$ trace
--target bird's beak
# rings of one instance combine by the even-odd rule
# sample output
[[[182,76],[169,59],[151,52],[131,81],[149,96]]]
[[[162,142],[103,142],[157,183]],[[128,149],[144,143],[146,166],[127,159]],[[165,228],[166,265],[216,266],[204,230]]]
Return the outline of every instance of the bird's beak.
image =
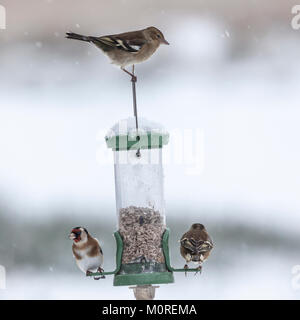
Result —
[[[74,233],[70,233],[69,235],[69,239],[72,240],[76,239],[76,235]]]
[[[164,44],[169,45],[169,42],[167,40],[163,39],[162,42]]]

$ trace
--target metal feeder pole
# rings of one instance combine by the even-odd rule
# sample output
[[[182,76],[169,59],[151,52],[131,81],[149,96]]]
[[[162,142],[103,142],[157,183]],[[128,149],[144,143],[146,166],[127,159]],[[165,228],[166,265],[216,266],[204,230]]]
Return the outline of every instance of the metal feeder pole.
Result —
[[[133,64],[132,67],[132,76],[131,80],[132,84],[133,104],[133,108],[136,125],[137,139],[139,142],[138,129],[138,120],[137,109],[136,92],[136,86],[137,78],[134,73],[135,72],[135,68]],[[136,153],[136,156],[139,157],[141,156],[141,153],[139,148]]]
[[[155,289],[158,288],[159,288],[159,286],[145,285],[138,285],[135,287],[129,287],[129,289],[133,289],[136,300],[153,300],[155,297]]]
[[[136,83],[137,79],[135,75],[134,74],[134,64],[132,67],[132,72],[133,76],[131,80],[132,84],[133,100],[133,105],[134,113],[136,124],[136,129],[138,132],[138,119],[137,110],[136,93]]]

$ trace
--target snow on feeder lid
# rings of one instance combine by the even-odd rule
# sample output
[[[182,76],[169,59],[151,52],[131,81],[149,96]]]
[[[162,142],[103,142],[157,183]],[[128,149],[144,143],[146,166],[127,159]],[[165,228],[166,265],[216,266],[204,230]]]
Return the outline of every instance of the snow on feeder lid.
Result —
[[[145,149],[162,148],[162,146],[168,144],[169,138],[169,134],[161,125],[157,123],[151,122],[143,118],[139,118],[139,128],[140,129],[136,130],[135,119],[134,117],[122,120],[115,124],[108,133],[105,138],[108,148],[111,148],[116,151],[125,150],[134,150]]]

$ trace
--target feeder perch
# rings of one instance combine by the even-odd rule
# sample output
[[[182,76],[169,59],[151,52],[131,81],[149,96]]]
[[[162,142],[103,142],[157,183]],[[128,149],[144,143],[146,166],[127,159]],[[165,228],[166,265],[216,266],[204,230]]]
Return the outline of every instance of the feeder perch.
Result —
[[[116,124],[105,138],[107,147],[112,149],[114,153],[115,191],[116,196],[117,224],[118,231],[114,233],[117,245],[116,262],[116,270],[109,272],[93,273],[89,276],[110,275],[114,274],[114,286],[129,286],[136,285],[134,291],[136,298],[142,299],[146,297],[153,300],[155,289],[151,284],[165,284],[174,282],[173,272],[196,272],[198,269],[173,269],[170,263],[168,240],[169,240],[169,230],[166,226],[163,180],[162,151],[169,140],[169,134],[160,125],[151,123],[139,117],[139,126],[137,130],[135,118],[130,118]]]

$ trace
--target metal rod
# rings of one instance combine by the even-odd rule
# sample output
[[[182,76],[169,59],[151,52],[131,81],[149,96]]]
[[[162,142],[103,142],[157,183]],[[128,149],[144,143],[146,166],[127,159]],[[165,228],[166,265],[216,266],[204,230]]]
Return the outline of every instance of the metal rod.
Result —
[[[136,125],[137,141],[139,141],[138,130],[138,118],[137,109],[136,92],[136,86],[137,78],[134,73],[135,69],[133,64],[132,67],[132,76],[131,80],[132,84],[133,100],[133,104],[134,114]],[[136,155],[138,158],[141,157],[141,153],[139,148],[136,153]]]
[[[133,100],[133,106],[135,119],[136,125],[136,129],[138,133],[138,120],[137,109],[136,92],[136,85],[135,85],[137,80],[136,76],[134,74],[134,64],[132,67],[132,72],[133,76],[131,80],[132,84]]]

